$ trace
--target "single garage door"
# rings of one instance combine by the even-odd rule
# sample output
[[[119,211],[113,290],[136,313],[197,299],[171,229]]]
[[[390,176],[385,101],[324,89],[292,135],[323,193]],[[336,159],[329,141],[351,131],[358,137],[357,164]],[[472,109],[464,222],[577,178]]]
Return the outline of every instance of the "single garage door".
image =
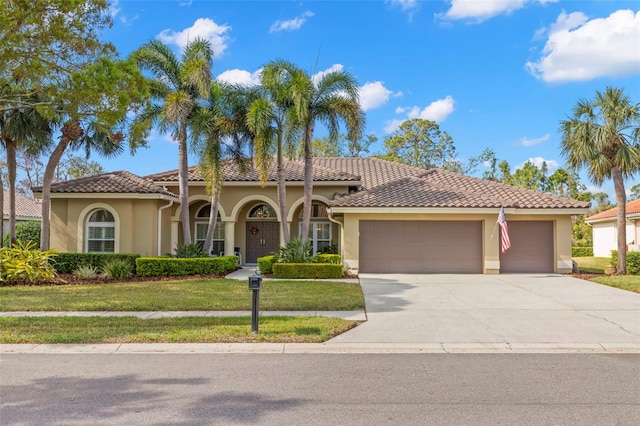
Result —
[[[502,273],[550,273],[554,272],[554,251],[553,222],[549,221],[538,221],[534,222],[520,221],[508,221],[509,235],[511,246],[505,253],[500,255],[500,269]]]
[[[385,273],[482,273],[482,223],[478,221],[359,221],[359,268],[360,272]]]

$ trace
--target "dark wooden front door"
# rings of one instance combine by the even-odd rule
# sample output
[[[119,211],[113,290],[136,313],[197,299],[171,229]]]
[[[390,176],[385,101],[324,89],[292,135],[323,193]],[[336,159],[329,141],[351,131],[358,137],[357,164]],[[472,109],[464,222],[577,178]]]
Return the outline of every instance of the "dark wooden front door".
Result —
[[[246,227],[246,252],[247,250],[245,261],[247,263],[257,263],[257,258],[269,255],[275,251],[279,245],[279,222],[247,222]]]

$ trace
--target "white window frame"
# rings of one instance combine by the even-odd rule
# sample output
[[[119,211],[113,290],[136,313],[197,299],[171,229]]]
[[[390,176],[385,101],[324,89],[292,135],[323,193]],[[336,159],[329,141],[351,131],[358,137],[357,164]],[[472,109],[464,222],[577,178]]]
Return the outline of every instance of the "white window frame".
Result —
[[[319,252],[318,245],[319,242],[328,242],[329,247],[331,245],[332,237],[332,223],[325,217],[316,217],[312,216],[310,220],[309,233],[309,240],[312,245],[312,253],[315,254]],[[329,230],[328,231],[329,238],[318,239],[318,229],[317,225],[328,225]],[[302,236],[302,222],[303,210],[301,210],[299,217],[300,220],[298,228],[298,234]],[[313,202],[312,205],[312,213],[316,211],[315,206],[320,206],[324,208],[326,213],[326,207],[323,203]]]
[[[111,211],[107,209],[103,208],[98,208],[93,210],[88,214],[86,218],[85,229],[85,236],[86,234],[84,251],[87,253],[117,253],[116,234],[116,221],[115,217]],[[113,228],[113,238],[111,239],[104,238],[100,239],[90,239],[90,228]],[[89,245],[90,241],[99,241],[103,242],[112,241],[113,243],[113,251],[89,251]],[[113,218],[113,222],[90,222],[91,217],[99,211],[105,211],[109,213]]]
[[[194,242],[199,243],[204,243],[208,229],[209,221],[209,217],[200,216],[200,212],[204,209],[212,206],[209,204],[204,204],[196,213],[194,223]],[[213,241],[214,245],[221,242],[222,249],[219,253],[224,253],[225,239],[225,225],[221,220],[221,216],[218,211],[218,218],[216,222],[216,229],[214,232]],[[202,225],[204,225],[204,233],[201,238],[198,238],[198,227],[202,228]],[[213,254],[219,254],[214,251]],[[215,238],[220,236],[222,238]]]

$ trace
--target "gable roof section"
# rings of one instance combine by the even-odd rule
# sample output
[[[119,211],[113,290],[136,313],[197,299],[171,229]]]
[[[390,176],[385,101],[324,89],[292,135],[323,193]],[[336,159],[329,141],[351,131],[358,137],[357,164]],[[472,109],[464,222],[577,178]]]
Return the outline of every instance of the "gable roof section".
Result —
[[[155,194],[176,197],[176,195],[166,190],[149,179],[143,178],[126,171],[116,171],[109,173],[82,178],[76,180],[53,183],[51,189],[51,193],[99,193],[140,194]],[[33,192],[42,192],[42,187],[33,188]]]
[[[33,218],[39,220],[41,219],[41,213],[42,207],[40,203],[35,200],[16,194],[15,205],[15,210],[16,217],[25,218]],[[3,206],[3,216],[9,216],[9,191],[4,189]]]
[[[617,214],[618,210],[616,206],[613,208],[600,212],[585,219],[587,222],[600,220],[613,219],[617,218]],[[640,215],[640,199],[628,202],[627,201],[625,208],[626,216],[636,216]]]
[[[501,206],[515,208],[540,209],[589,208],[589,203],[551,195],[490,181],[462,175],[438,169],[431,169],[419,175],[405,178],[385,184],[368,191],[363,191],[336,199],[330,202],[330,207],[406,207],[471,208],[496,208]]]
[[[333,169],[319,165],[314,162],[314,182],[353,182],[355,184],[360,182],[360,176],[345,171]],[[250,165],[246,173],[241,173],[240,168],[231,160],[226,160],[222,162],[222,174],[225,182],[259,182],[258,171]],[[304,182],[304,162],[300,160],[284,160],[285,180],[289,182]],[[145,176],[146,179],[150,179],[157,183],[178,183],[178,169],[169,171]],[[189,182],[203,182],[203,178],[196,166],[189,167],[188,176]],[[277,182],[277,171],[275,167],[272,167],[267,179],[268,182]]]
[[[369,189],[408,177],[421,175],[425,173],[425,169],[415,167],[389,161],[372,157],[364,158],[350,158],[328,157],[326,158],[314,158],[314,165],[324,167],[349,173],[360,176],[363,189]]]

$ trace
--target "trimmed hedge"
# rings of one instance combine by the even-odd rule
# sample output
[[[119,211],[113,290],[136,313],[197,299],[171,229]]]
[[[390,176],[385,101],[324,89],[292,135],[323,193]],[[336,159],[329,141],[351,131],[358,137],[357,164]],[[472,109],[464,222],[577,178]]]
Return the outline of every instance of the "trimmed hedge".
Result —
[[[343,274],[342,265],[329,263],[273,263],[273,272],[274,278],[293,279],[321,279],[342,278]]]
[[[72,273],[82,266],[89,266],[100,269],[110,260],[121,259],[125,260],[131,264],[132,272],[136,276],[136,259],[140,257],[138,254],[90,253],[59,253],[51,263],[59,274],[68,274]]]
[[[268,256],[266,256],[258,258],[257,261],[259,268],[258,268],[260,273],[263,274],[269,274],[273,273],[273,269],[272,267],[273,265],[276,261],[276,257],[272,255]]]
[[[593,255],[593,247],[572,247],[572,257],[592,257]]]
[[[634,275],[640,275],[640,252],[631,252],[627,251],[626,255],[627,261],[627,274]],[[618,250],[612,250],[611,261],[612,266],[617,267],[617,258]]]
[[[338,254],[316,254],[313,258],[313,262],[318,263],[320,263],[341,264],[341,256]]]
[[[220,274],[235,270],[237,266],[237,256],[222,256],[224,257],[206,258],[180,258],[158,257],[141,257],[136,259],[137,275],[142,276],[176,276],[206,274]]]

